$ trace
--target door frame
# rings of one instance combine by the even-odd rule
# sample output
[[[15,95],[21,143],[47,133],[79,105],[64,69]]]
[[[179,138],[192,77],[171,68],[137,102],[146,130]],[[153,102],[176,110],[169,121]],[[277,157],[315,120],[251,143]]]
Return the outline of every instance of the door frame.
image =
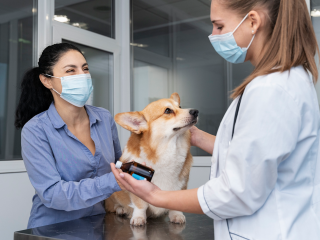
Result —
[[[60,43],[62,38],[82,44],[92,46],[92,42],[96,43],[93,47],[110,52],[114,54],[114,89],[113,110],[114,114],[121,112],[126,112],[130,111],[131,91],[131,84],[130,79],[131,75],[130,48],[130,0],[115,0],[115,39],[110,38],[65,24],[54,21],[55,4],[55,0],[34,0],[34,9],[37,13],[37,23],[35,23],[34,46],[36,47],[33,56],[33,65],[36,66],[41,53],[46,47],[54,43],[58,42],[60,36]],[[0,174],[5,173],[26,172],[23,160],[8,160],[4,161],[0,161]],[[123,149],[130,135],[130,132],[122,128],[118,127],[119,140]],[[77,38],[68,35],[66,31],[71,31]],[[90,35],[91,40],[90,42],[87,35]]]

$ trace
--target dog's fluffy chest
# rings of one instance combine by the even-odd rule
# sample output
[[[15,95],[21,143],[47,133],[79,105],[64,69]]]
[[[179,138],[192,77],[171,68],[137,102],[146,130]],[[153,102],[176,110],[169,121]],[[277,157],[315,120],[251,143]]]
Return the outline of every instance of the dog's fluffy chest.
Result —
[[[181,190],[186,180],[182,178],[180,174],[182,170],[188,154],[189,148],[187,144],[180,143],[176,144],[169,144],[159,153],[158,158],[156,162],[149,160],[143,148],[140,149],[140,155],[141,156],[137,157],[130,153],[130,151],[126,148],[123,154],[123,158],[133,160],[140,163],[144,162],[155,170],[155,173],[152,180],[153,183],[163,190]]]
[[[160,189],[165,190],[181,190],[181,189],[185,182],[185,179],[181,178],[180,175],[181,172],[183,167],[186,160],[186,153],[182,155],[178,154],[175,154],[169,153],[162,156],[161,155],[161,159],[158,163],[154,164],[149,161],[145,162],[155,170],[154,178],[153,176],[152,182],[157,185]]]

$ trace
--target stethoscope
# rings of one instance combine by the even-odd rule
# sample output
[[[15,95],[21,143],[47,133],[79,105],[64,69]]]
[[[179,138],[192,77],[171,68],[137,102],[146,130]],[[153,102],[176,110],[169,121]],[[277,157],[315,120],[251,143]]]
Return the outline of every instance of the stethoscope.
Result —
[[[235,126],[237,120],[238,114],[240,107],[243,94],[243,92],[240,96],[236,109],[234,119],[232,134],[231,139],[232,141],[233,137],[235,128]]]
[[[242,93],[239,98],[236,109],[234,119],[232,132],[231,139],[229,142],[229,147],[230,145],[230,144],[233,138],[235,127],[239,111],[240,107],[243,94],[244,93]],[[210,168],[209,181],[211,178],[211,173],[212,165]]]

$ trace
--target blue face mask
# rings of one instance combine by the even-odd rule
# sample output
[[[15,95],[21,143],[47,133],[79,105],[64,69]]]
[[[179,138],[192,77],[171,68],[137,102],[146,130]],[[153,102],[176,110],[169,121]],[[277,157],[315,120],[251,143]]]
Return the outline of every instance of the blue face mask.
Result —
[[[253,37],[248,47],[246,48],[240,48],[237,44],[234,37],[234,33],[240,26],[245,20],[248,16],[248,13],[245,17],[236,28],[233,32],[231,32],[221,35],[211,35],[210,34],[209,39],[212,45],[218,54],[222,57],[229,62],[237,64],[238,63],[243,63],[245,60],[247,53],[247,51],[251,45],[254,39],[255,35]]]
[[[69,76],[61,77],[62,92],[60,93],[56,91],[56,90],[52,88],[52,90],[59,94],[61,98],[77,107],[83,107],[89,98],[93,90],[91,75],[89,74],[81,74],[77,75],[73,75]],[[45,74],[46,75],[52,77],[51,75]],[[57,78],[59,77],[54,77]]]

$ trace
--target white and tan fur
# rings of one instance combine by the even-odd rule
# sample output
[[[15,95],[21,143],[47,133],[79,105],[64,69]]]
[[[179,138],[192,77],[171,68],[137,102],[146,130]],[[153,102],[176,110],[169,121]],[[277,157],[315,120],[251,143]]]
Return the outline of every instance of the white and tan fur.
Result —
[[[192,163],[192,156],[190,152],[190,134],[189,130],[197,121],[197,114],[191,114],[193,110],[180,108],[180,96],[175,92],[170,99],[162,99],[149,104],[143,111],[139,112],[120,113],[115,116],[115,120],[118,124],[132,132],[127,144],[120,159],[121,162],[127,162],[133,160],[140,163],[145,163],[156,171],[151,181],[161,189],[170,191],[186,189],[188,182],[190,170]],[[182,212],[158,208],[149,204],[132,194],[126,191],[121,191],[113,194],[110,198],[106,199],[105,205],[107,212],[114,212],[118,215],[125,215],[130,218],[130,224],[138,226],[146,224],[147,217],[157,217],[169,212],[169,218],[171,222],[178,223],[185,223],[185,218]]]

